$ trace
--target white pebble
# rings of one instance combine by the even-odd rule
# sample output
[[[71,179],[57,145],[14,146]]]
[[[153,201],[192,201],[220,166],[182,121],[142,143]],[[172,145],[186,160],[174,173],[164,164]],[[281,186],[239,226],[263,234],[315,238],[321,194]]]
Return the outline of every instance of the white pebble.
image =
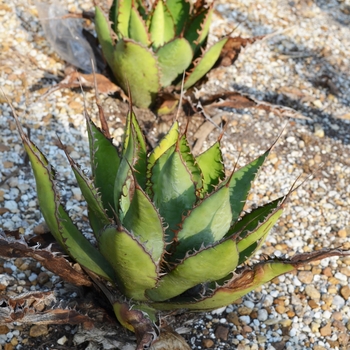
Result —
[[[29,281],[32,282],[36,280],[38,276],[36,275],[38,274],[32,273],[28,278]]]
[[[14,213],[17,212],[18,212],[18,205],[16,201],[12,200],[7,200],[9,201],[5,201],[4,207]]]
[[[258,320],[264,322],[262,321],[266,321],[268,317],[268,313],[266,309],[261,309],[259,310],[258,311],[258,317],[257,315]]]

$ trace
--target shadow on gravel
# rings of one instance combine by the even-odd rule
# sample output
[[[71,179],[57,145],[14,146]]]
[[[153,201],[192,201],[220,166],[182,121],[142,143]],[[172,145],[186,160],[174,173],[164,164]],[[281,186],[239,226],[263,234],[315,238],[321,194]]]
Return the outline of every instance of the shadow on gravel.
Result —
[[[317,108],[309,105],[310,101],[319,99],[311,94],[303,96],[303,92],[296,88],[297,94],[284,92],[283,88],[293,90],[294,86],[286,82],[285,86],[279,88],[279,91],[263,91],[243,85],[233,83],[232,86],[234,90],[248,95],[260,101],[264,101],[278,106],[291,108],[310,119],[310,121],[296,120],[297,122],[308,124],[313,131],[315,123],[321,124],[326,136],[338,140],[347,145],[350,144],[350,118],[342,119],[341,115],[337,115],[327,112],[328,98],[337,98],[340,104],[346,107],[350,107],[350,101],[348,97],[348,93],[350,88],[350,74],[341,69],[341,67],[330,63],[326,56],[330,56],[334,53],[323,49],[317,50],[311,50],[307,47],[295,42],[292,35],[287,35],[288,32],[274,35],[266,41],[268,46],[276,55],[276,60],[294,60],[292,68],[299,77],[305,81],[312,84],[321,94],[327,96],[323,102],[324,108]],[[249,19],[249,27],[253,34],[256,30],[266,33],[271,33],[271,28],[260,22],[255,22]],[[329,12],[333,19],[336,20],[335,16],[325,1],[317,1],[317,5],[323,10]],[[235,10],[235,18],[244,18],[244,13]],[[278,50],[280,46],[288,42],[288,50]],[[342,11],[338,5],[337,13]],[[293,6],[294,2],[290,1],[290,6]],[[245,26],[244,22],[240,25]]]

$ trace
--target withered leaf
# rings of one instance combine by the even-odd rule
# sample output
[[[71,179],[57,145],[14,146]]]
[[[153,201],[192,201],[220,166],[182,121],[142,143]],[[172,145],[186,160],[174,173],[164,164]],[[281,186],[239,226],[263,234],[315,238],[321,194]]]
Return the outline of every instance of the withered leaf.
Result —
[[[113,321],[103,308],[84,302],[74,303],[73,307],[70,305],[57,302],[54,292],[51,291],[47,292],[29,292],[14,296],[0,295],[0,324],[5,324],[11,327],[15,321],[24,324],[75,324]]]
[[[258,40],[260,40],[264,38],[264,36],[258,36],[251,38],[243,38],[239,36],[235,37],[230,37],[224,46],[221,52],[220,57],[220,65],[225,66],[230,66],[237,58],[242,48],[246,47],[249,44],[251,44]]]
[[[107,78],[101,74],[95,73],[97,74],[84,74],[74,71],[69,74],[60,82],[56,85],[49,89],[41,98],[44,98],[55,91],[65,88],[80,88],[81,86],[84,88],[95,88],[95,78],[96,80],[96,84],[99,92],[102,93],[109,94],[119,92],[124,96],[124,95],[119,87],[113,83]]]
[[[62,256],[57,255],[57,253],[51,251],[51,247],[43,249],[36,247],[29,247],[23,239],[18,240],[11,236],[7,236],[4,232],[0,232],[0,256],[7,258],[28,257],[35,259],[43,265],[47,269],[51,271],[66,281],[79,286],[91,286],[92,284],[91,280],[84,272],[76,270],[69,261]]]

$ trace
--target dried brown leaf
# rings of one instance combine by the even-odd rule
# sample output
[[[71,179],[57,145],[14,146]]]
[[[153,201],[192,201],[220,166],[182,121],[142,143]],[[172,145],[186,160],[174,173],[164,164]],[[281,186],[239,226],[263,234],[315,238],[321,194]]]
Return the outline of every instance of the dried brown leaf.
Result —
[[[0,256],[7,258],[28,257],[32,258],[41,263],[46,268],[62,278],[63,279],[68,282],[80,286],[91,286],[92,284],[91,280],[84,272],[76,270],[69,261],[62,256],[57,255],[57,253],[53,252],[50,247],[43,249],[36,247],[29,247],[23,239],[17,240],[10,236],[6,236],[5,232],[0,232]]]

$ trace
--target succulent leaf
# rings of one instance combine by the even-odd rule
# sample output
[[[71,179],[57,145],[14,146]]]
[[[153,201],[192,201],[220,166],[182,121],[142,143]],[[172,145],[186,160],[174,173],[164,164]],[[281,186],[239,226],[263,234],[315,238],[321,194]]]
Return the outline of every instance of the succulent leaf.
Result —
[[[127,91],[129,85],[132,99],[137,106],[144,108],[148,108],[152,103],[160,88],[159,77],[159,73],[157,60],[153,52],[142,45],[131,40],[120,39],[115,47],[113,61],[109,63],[114,75],[123,89]]]
[[[112,223],[114,221],[109,218],[103,206],[102,200],[98,192],[93,183],[80,169],[74,161],[69,155],[67,151],[64,149],[67,159],[68,159],[78,184],[83,196],[87,203],[88,207],[89,217],[93,219],[93,224],[92,226],[95,236],[98,236],[99,232],[106,226]]]
[[[179,143],[180,151],[183,158],[185,162],[187,167],[191,173],[192,175],[192,180],[196,186],[196,188],[198,191],[202,189],[203,184],[202,177],[202,173],[200,168],[197,163],[195,158],[191,152],[186,136],[187,135],[184,135],[180,138]]]
[[[112,281],[114,278],[114,274],[109,264],[101,254],[81,233],[74,224],[59,202],[59,196],[55,184],[55,179],[53,169],[43,154],[25,134],[18,123],[18,128],[32,167],[36,181],[38,198],[40,207],[45,220],[51,232],[55,238],[73,259],[74,259],[85,268],[106,279]]]
[[[219,183],[221,181],[224,179],[225,175],[224,165],[222,155],[220,148],[220,142],[218,141],[208,149],[200,155],[196,157],[196,161],[203,174],[203,189],[202,194],[211,193]]]
[[[146,146],[145,141],[140,128],[133,111],[131,107],[127,117],[123,143],[122,159],[115,180],[114,195],[115,211],[119,213],[122,221],[129,208],[134,187],[133,183],[135,178],[140,186],[145,189],[146,185],[147,161]]]
[[[150,37],[147,26],[144,20],[141,16],[138,10],[136,9],[134,5],[133,5],[131,9],[129,27],[129,38],[144,45],[145,46],[149,46],[151,42]]]
[[[167,133],[160,141],[157,146],[153,149],[148,158],[148,169],[151,169],[156,161],[158,159],[171,147],[178,141],[179,135],[179,125],[177,121],[175,121],[168,132]]]
[[[192,60],[193,54],[191,47],[187,40],[183,38],[177,38],[167,43],[159,48],[156,53],[160,69],[161,75],[160,81],[161,85],[165,87],[170,85],[174,80],[190,66]],[[173,57],[177,57],[176,61]]]
[[[190,16],[190,6],[191,6],[189,2],[185,0],[166,0],[166,4],[172,16],[175,25],[176,31],[175,35],[178,36],[182,33],[188,20]]]
[[[120,158],[116,148],[110,139],[106,138],[100,129],[87,117],[87,127],[89,142],[91,167],[93,179],[95,186],[99,192],[102,199],[103,206],[107,211],[109,217],[113,219],[114,215],[113,211],[114,205],[114,187],[116,174],[120,164]]]
[[[175,266],[176,267],[160,279],[159,283],[155,289],[147,291],[146,293],[153,301],[163,301],[179,295],[198,284],[216,280],[224,277],[236,268],[238,263],[238,251],[234,240],[229,239],[201,250],[187,257]],[[216,263],[220,260],[220,264]]]
[[[167,42],[171,40],[175,37],[175,26],[174,21],[170,13],[164,0],[157,0],[154,5],[153,11],[150,17],[149,30],[151,36],[152,46],[155,48],[162,46]]]
[[[183,214],[188,210],[191,209],[196,200],[195,190],[195,186],[192,181],[191,174],[186,165],[177,146],[175,145],[170,148],[158,158],[153,167],[151,181],[152,185],[153,201],[156,206],[159,210],[160,214],[168,225],[167,234],[167,241],[170,242],[172,240],[173,230],[177,230]]]
[[[124,228],[108,227],[101,233],[99,241],[99,248],[101,252],[111,264],[114,269],[117,278],[118,284],[122,291],[126,296],[135,300],[142,301],[146,300],[145,293],[146,289],[154,288],[157,282],[158,275],[156,265],[151,256],[146,250],[142,243]],[[140,267],[142,267],[142,273],[140,273]]]
[[[101,45],[103,54],[109,65],[112,65],[113,61],[114,44],[114,40],[112,38],[111,30],[112,30],[109,22],[102,10],[97,6],[95,8],[95,28],[100,45]]]
[[[279,276],[280,275],[293,271],[295,269],[295,265],[291,262],[280,261],[276,259],[276,260],[264,262],[254,265],[251,269],[247,268],[233,278],[222,286],[217,286],[216,290],[211,293],[211,295],[203,297],[201,300],[187,301],[185,299],[174,302],[154,303],[153,306],[160,310],[171,310],[175,308],[194,310],[200,311],[217,309],[224,306],[231,304],[251,291]]]
[[[198,81],[212,68],[219,57],[222,49],[226,42],[227,42],[228,38],[224,38],[219,41],[203,54],[199,61],[195,66],[190,72],[184,84],[184,89],[187,89],[193,85]]]
[[[198,204],[183,221],[181,229],[177,232],[176,237],[178,241],[175,257],[178,258],[190,251],[200,249],[202,245],[206,246],[222,239],[229,229],[232,216],[230,204],[230,189],[226,186],[223,187],[212,193]]]
[[[214,8],[212,3],[209,7],[203,10],[196,15],[191,21],[185,31],[184,36],[188,41],[191,45],[195,55],[198,49],[206,38],[208,34],[212,15]]]
[[[123,226],[130,232],[137,237],[139,241],[143,244],[148,253],[151,255],[154,262],[158,263],[163,255],[165,246],[164,237],[164,230],[162,220],[157,210],[145,192],[137,185],[136,186],[131,203],[128,211],[123,221]]]
[[[130,16],[131,12],[132,0],[114,0],[110,12],[109,20],[113,23],[113,29],[117,34],[119,38],[128,37]]]
[[[232,223],[236,221],[242,211],[252,184],[260,168],[269,154],[271,150],[271,148],[262,155],[247,165],[232,174],[230,178],[221,184],[225,186],[228,180],[230,191],[230,200],[232,212]]]
[[[278,218],[282,215],[283,209],[279,208],[272,214],[268,218],[264,223],[260,225],[253,231],[244,238],[237,243],[237,248],[240,254],[240,263],[245,261],[249,257],[256,251],[259,249],[264,242],[273,225],[277,222]]]

